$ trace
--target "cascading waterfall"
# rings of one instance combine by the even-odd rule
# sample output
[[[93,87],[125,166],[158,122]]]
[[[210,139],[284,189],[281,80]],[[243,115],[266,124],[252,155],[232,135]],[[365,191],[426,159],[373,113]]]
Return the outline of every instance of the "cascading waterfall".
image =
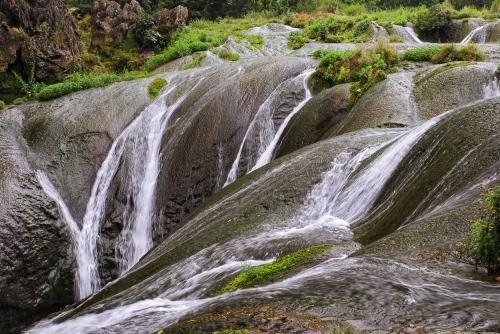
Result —
[[[46,176],[41,171],[36,175],[44,190],[58,205],[74,239],[77,266],[76,275],[77,298],[81,300],[97,291],[101,286],[98,268],[98,258],[97,249],[99,237],[99,228],[104,217],[108,193],[111,183],[119,168],[122,157],[125,151],[129,148],[132,164],[129,169],[126,182],[129,204],[133,201],[136,204],[125,211],[130,212],[125,218],[124,227],[118,241],[117,247],[120,258],[120,268],[122,273],[131,268],[152,246],[152,232],[154,201],[157,177],[159,172],[160,150],[162,138],[172,114],[201,81],[196,84],[171,105],[166,103],[178,86],[173,85],[141,113],[120,135],[114,142],[106,158],[98,171],[87,206],[81,229],[76,224],[62,198],[57,192]]]
[[[487,33],[487,29],[490,27],[491,23],[484,25],[476,28],[469,33],[460,43],[461,44],[467,44],[471,42],[477,36],[478,36],[477,41],[477,43],[485,43],[486,41]]]
[[[414,28],[408,27],[404,27],[405,31],[409,34],[414,41],[419,44],[423,44],[423,41],[421,41],[413,29]]]
[[[159,292],[159,297],[142,301],[108,310],[100,314],[90,314],[58,324],[44,323],[39,325],[48,333],[56,333],[62,330],[70,330],[86,333],[105,328],[123,329],[120,324],[126,324],[127,329],[150,330],[155,327],[171,325],[186,314],[216,303],[223,303],[232,298],[245,297],[246,294],[272,292],[279,288],[287,291],[294,287],[298,287],[314,275],[340,270],[344,260],[346,269],[355,264],[345,260],[345,255],[326,261],[323,266],[319,266],[298,274],[284,281],[265,287],[245,290],[212,298],[199,299],[197,285],[214,286],[213,279],[227,279],[240,265],[264,263],[249,258],[249,262],[232,260],[232,256],[241,252],[242,246],[258,248],[262,246],[262,242],[273,243],[284,237],[299,234],[305,237],[312,237],[310,227],[319,227],[320,233],[331,233],[334,229],[346,231],[349,225],[367,214],[386,183],[401,162],[419,140],[433,127],[452,111],[434,118],[408,131],[396,131],[396,138],[381,144],[368,146],[356,153],[347,150],[337,155],[328,171],[324,173],[322,181],[312,189],[299,214],[284,226],[272,226],[274,230],[261,232],[253,237],[242,236],[227,243],[220,243],[214,248],[209,247],[206,253],[202,251],[173,266],[170,279],[175,282],[163,293]],[[188,278],[186,282],[184,272],[187,264],[192,264],[196,270],[187,272]],[[360,170],[362,163],[373,157],[375,158]],[[226,264],[222,265],[219,257],[226,257]],[[337,263],[333,268],[327,265],[333,261]],[[430,294],[436,293],[431,289]],[[422,294],[421,287],[417,287]],[[148,323],[143,323],[146,318]]]
[[[499,83],[498,78],[496,75],[491,82],[483,87],[483,94],[484,98],[490,98],[500,96],[500,87]]]
[[[261,167],[266,164],[271,160],[277,145],[286,127],[295,114],[302,109],[305,104],[311,99],[312,95],[307,84],[308,80],[314,71],[313,69],[308,69],[296,77],[281,84],[277,87],[260,107],[249,126],[245,134],[236,157],[229,172],[224,187],[235,181],[238,176],[242,154],[250,138],[258,133],[257,159],[251,162],[246,171],[247,173]],[[281,89],[291,81],[301,81],[305,94],[303,100],[299,103],[294,108],[276,131],[273,119],[273,103],[279,96]]]

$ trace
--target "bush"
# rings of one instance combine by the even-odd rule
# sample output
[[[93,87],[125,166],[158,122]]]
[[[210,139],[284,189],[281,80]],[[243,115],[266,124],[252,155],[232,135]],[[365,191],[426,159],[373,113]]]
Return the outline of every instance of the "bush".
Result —
[[[292,50],[296,50],[302,48],[305,44],[309,42],[309,38],[302,32],[297,31],[295,32],[291,32],[288,37],[288,48]]]
[[[431,61],[434,63],[445,63],[455,61],[481,61],[485,59],[485,55],[475,44],[471,44],[458,49],[455,45],[449,45],[441,47],[438,52],[433,55]]]
[[[237,61],[240,59],[240,55],[235,53],[233,53],[226,49],[222,49],[216,52],[216,54],[222,59],[229,61]]]
[[[43,101],[50,100],[78,91],[91,88],[102,87],[120,81],[126,81],[147,77],[143,72],[125,72],[121,74],[107,74],[97,75],[92,73],[90,74],[84,74],[76,73],[68,76],[65,81],[51,85],[46,86],[40,89],[40,90],[36,96],[37,99]]]
[[[472,239],[473,253],[477,264],[485,266],[490,274],[494,274],[500,272],[500,185],[492,189],[485,195],[483,213],[482,217],[472,223]]]
[[[440,51],[440,47],[436,46],[430,46],[432,47],[427,47],[410,49],[406,50],[403,54],[402,59],[407,61],[411,61],[418,62],[426,61],[430,62],[431,61],[433,56]]]
[[[452,12],[450,8],[444,4],[439,4],[431,7],[417,17],[416,26],[417,31],[424,36],[432,40],[439,41],[445,39],[446,41],[448,36],[448,32],[452,19]]]
[[[186,70],[195,68],[200,66],[201,62],[207,57],[206,53],[203,53],[193,58],[190,62],[185,64],[182,66],[182,70]]]
[[[359,43],[368,41],[371,37],[370,32],[371,21],[365,18],[356,17],[356,18],[345,17],[339,16],[341,17],[330,17],[325,19],[315,20],[309,23],[305,28],[305,33],[308,38],[331,43]]]
[[[15,105],[20,105],[25,103],[29,100],[28,99],[27,97],[19,97],[21,98],[16,98],[12,103]]]
[[[0,101],[0,110],[4,109],[5,107],[5,102],[1,100]]]
[[[155,99],[159,95],[161,91],[168,83],[165,79],[159,78],[157,78],[152,81],[151,82],[148,87],[148,94],[151,99]]]
[[[325,88],[344,83],[353,83],[350,89],[350,94],[349,101],[351,106],[355,104],[358,100],[370,87],[383,80],[387,77],[387,73],[393,71],[394,67],[399,61],[396,50],[388,47],[382,43],[378,43],[374,48],[363,51],[342,51],[326,52],[320,60],[320,64],[316,71],[311,78],[311,85],[314,91],[319,91]]]
[[[247,269],[242,273],[238,275],[221,290],[220,293],[232,292],[237,290],[270,283],[282,278],[288,273],[298,269],[302,266],[314,261],[317,257],[332,247],[328,245],[318,245],[303,249],[278,259],[271,263],[255,267],[251,267]]]
[[[137,41],[143,49],[157,50],[158,51],[165,47],[167,40],[161,33],[154,29],[154,24],[152,16],[145,11],[141,11],[138,15],[134,30],[134,35]]]

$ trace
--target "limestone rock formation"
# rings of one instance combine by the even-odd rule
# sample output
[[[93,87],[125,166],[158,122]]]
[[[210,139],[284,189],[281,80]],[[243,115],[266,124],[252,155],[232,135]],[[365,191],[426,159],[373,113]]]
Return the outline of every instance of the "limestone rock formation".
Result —
[[[158,12],[154,14],[153,19],[155,25],[160,31],[164,31],[170,33],[176,29],[180,26],[186,23],[188,19],[189,13],[187,8],[183,6],[178,6],[172,9],[165,9]]]
[[[135,0],[130,1],[130,3],[126,3],[122,8],[119,3],[111,0],[96,0],[91,11],[92,23],[91,50],[102,50],[107,46],[116,46],[120,44],[133,24],[135,24],[137,17],[142,8],[139,3]]]
[[[10,64],[20,61],[27,72],[34,68],[34,73],[37,79],[42,80],[53,78],[62,73],[69,71],[79,59],[81,46],[80,38],[75,25],[64,3],[60,0],[5,0],[0,2],[0,43],[2,47],[0,51],[0,72],[6,71]]]

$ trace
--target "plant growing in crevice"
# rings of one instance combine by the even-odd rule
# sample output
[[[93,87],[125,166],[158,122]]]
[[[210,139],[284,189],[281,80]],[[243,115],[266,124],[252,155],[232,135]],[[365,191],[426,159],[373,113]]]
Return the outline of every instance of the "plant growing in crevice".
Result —
[[[159,78],[157,78],[152,81],[151,82],[148,87],[148,94],[151,99],[154,99],[159,96],[159,95],[161,91],[168,83],[165,79]]]
[[[472,224],[472,248],[474,257],[477,265],[486,267],[490,274],[495,274],[500,272],[500,186],[496,186],[488,191],[485,195],[483,203],[482,214],[481,218],[475,220]]]
[[[21,89],[24,94],[28,99],[32,98],[36,95],[37,89],[37,83],[35,77],[35,70],[34,66],[32,66],[28,77],[26,80],[14,70],[12,72]]]
[[[296,50],[302,48],[305,44],[309,42],[309,38],[302,32],[298,31],[294,31],[289,34],[288,39],[288,48],[292,50]]]

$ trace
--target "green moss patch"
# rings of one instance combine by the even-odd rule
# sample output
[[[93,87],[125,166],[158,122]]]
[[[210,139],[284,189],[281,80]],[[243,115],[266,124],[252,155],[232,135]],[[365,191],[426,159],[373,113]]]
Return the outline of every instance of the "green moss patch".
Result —
[[[440,48],[439,46],[429,46],[431,47],[426,47],[409,49],[404,52],[402,56],[402,59],[406,61],[420,62],[424,62],[425,61],[430,62],[435,54],[439,52]]]
[[[303,249],[280,258],[271,263],[255,267],[251,267],[247,269],[242,273],[233,278],[227,285],[220,290],[220,293],[232,292],[241,289],[253,287],[268,284],[283,278],[288,274],[307,264],[312,262],[319,256],[331,248],[331,245],[318,245]]]
[[[298,31],[294,31],[289,34],[288,39],[288,48],[292,50],[296,50],[302,48],[305,44],[309,42],[309,38],[302,32]]]
[[[206,52],[195,57],[189,62],[183,65],[181,69],[185,70],[191,69],[199,67],[202,61],[207,57]]]
[[[237,61],[240,59],[240,55],[235,53],[233,53],[226,49],[222,49],[216,52],[216,54],[222,59],[229,61]]]
[[[161,78],[157,78],[152,81],[151,82],[148,87],[148,95],[151,99],[155,99],[159,95],[161,91],[168,83],[166,80]]]

